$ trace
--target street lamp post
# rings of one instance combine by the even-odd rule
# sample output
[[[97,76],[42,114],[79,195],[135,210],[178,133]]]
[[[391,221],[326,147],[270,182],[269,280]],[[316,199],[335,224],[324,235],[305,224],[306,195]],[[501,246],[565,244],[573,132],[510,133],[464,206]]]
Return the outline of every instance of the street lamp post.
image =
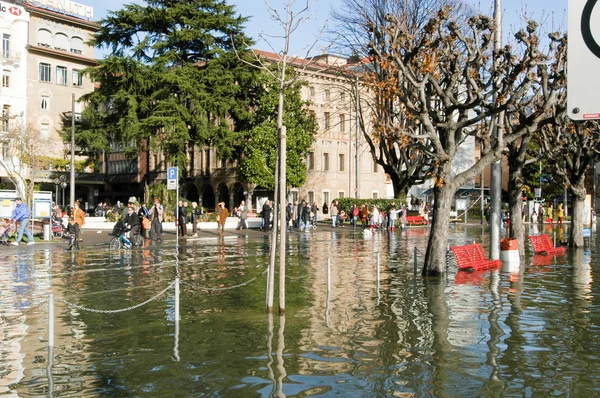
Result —
[[[71,159],[70,182],[70,206],[73,207],[75,202],[75,92],[72,95],[72,110],[71,114],[72,118],[71,123]]]
[[[61,182],[59,178],[55,178],[53,181],[55,185],[55,204],[57,205],[59,204],[58,195],[58,189]]]
[[[62,189],[62,207],[66,206],[65,205],[65,189],[67,186],[67,184],[64,180],[60,185]]]
[[[500,212],[502,204],[501,198],[502,184],[502,159],[492,162],[491,168],[490,189],[491,212],[490,219],[490,258],[495,260],[500,258],[500,237],[501,221]],[[494,16],[496,27],[494,42],[494,47],[497,51],[501,48],[502,38],[502,32],[501,25],[502,21],[501,6],[501,0],[494,0]],[[503,113],[500,113],[494,123],[495,125],[493,131],[492,141],[495,141],[493,145],[498,145],[498,141],[503,142],[501,129],[503,120]]]

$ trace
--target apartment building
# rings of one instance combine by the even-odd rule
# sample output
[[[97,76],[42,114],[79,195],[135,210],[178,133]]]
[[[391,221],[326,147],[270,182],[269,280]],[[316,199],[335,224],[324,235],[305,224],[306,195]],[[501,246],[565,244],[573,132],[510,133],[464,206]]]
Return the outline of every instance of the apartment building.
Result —
[[[30,14],[21,6],[6,2],[0,2],[0,33],[2,37],[2,50],[0,54],[0,62],[2,69],[2,84],[0,88],[0,105],[2,109],[2,121],[0,125],[0,135],[6,135],[15,122],[26,122],[27,95],[26,91],[27,71],[27,54],[26,49]],[[8,156],[8,141],[0,139],[0,156],[4,157]],[[0,177],[6,175],[5,170],[0,170]]]
[[[5,135],[16,128],[22,128],[24,133],[32,135],[42,143],[44,156],[60,159],[70,159],[70,145],[62,143],[63,117],[70,117],[73,105],[75,109],[75,121],[79,118],[83,105],[76,102],[81,96],[94,90],[94,84],[81,73],[87,67],[96,65],[95,48],[86,44],[97,30],[97,25],[93,20],[93,8],[75,2],[50,0],[28,1],[15,1],[0,2],[0,26],[3,42],[1,61],[2,65],[2,86],[0,90],[0,102],[3,112],[1,131]],[[95,202],[94,197],[104,184],[103,176],[90,177],[92,173],[76,175],[76,197],[91,203]],[[44,190],[59,192],[55,179],[69,174],[66,170],[55,170],[51,169],[36,171],[36,182]],[[10,142],[0,140],[0,156],[7,155]],[[12,184],[7,178],[4,168],[0,173],[1,182]],[[60,202],[57,194],[54,201]]]

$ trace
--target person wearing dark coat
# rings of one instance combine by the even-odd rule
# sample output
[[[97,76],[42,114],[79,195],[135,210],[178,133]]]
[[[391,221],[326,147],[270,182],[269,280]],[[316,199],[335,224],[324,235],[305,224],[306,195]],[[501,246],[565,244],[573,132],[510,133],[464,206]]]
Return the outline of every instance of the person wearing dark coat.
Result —
[[[187,234],[187,206],[184,206],[183,201],[180,200],[178,203],[178,216],[180,235],[181,237],[185,237]]]
[[[269,200],[266,200],[263,206],[262,211],[262,215],[264,223],[263,232],[268,232],[270,228],[270,224],[272,207],[271,206]]]
[[[301,231],[303,230],[304,224],[303,219],[304,209],[306,205],[305,201],[303,200],[299,203],[298,208],[298,217],[297,222],[298,230]]]

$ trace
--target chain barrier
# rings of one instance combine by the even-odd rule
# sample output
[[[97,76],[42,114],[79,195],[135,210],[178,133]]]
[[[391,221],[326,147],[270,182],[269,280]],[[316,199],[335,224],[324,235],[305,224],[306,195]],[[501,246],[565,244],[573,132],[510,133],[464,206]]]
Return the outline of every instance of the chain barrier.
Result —
[[[125,308],[113,310],[100,310],[86,307],[75,304],[61,298],[56,297],[56,300],[61,302],[70,308],[74,308],[85,311],[89,312],[100,313],[104,313],[108,314],[119,313],[129,311],[140,307],[151,302],[159,297],[165,293],[174,286],[175,282],[171,282],[166,288],[149,299],[143,302],[133,306]]]
[[[19,318],[22,316],[27,315],[34,310],[39,308],[40,307],[44,304],[48,302],[48,299],[44,299],[21,313],[16,315],[12,315],[6,316],[4,315],[0,315],[0,319],[5,320],[14,320]]]
[[[267,267],[262,273],[248,281],[242,283],[237,285],[220,288],[214,288],[198,286],[192,283],[183,281],[181,283],[191,287],[197,290],[218,291],[224,291],[229,290],[248,285],[263,275],[268,271]]]

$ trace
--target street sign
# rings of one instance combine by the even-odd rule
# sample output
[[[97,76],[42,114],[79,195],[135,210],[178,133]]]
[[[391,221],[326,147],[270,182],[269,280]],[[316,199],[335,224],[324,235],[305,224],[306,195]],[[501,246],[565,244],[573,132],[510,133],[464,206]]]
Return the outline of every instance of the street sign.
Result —
[[[600,5],[594,10],[597,0],[568,0],[568,70],[567,103],[569,117],[573,120],[579,120],[600,119],[600,81],[598,77],[598,70],[600,66]]]
[[[170,190],[175,190],[177,189],[178,169],[177,167],[169,167],[167,171],[167,189]]]
[[[541,197],[541,188],[535,188],[535,197],[537,198]]]

